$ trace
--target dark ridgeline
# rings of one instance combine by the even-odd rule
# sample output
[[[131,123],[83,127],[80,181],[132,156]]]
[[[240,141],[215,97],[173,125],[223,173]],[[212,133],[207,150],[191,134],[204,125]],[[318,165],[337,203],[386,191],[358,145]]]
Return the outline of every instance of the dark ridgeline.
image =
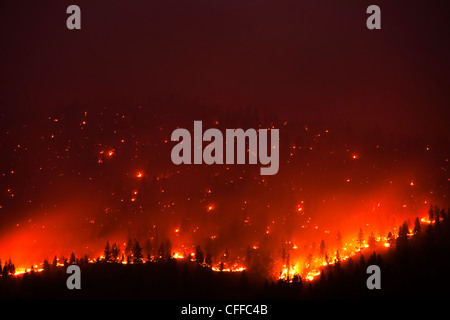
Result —
[[[252,270],[241,272],[222,272],[212,271],[209,252],[205,257],[199,245],[195,254],[201,261],[191,261],[190,255],[181,260],[168,257],[167,251],[160,249],[160,255],[143,263],[143,253],[138,241],[131,241],[132,249],[125,265],[119,260],[117,253],[111,253],[109,241],[105,247],[105,259],[97,259],[95,263],[89,263],[87,257],[79,259],[72,253],[69,261],[64,258],[64,265],[76,264],[81,267],[82,290],[68,290],[65,283],[68,276],[65,272],[65,267],[56,265],[56,257],[51,265],[46,259],[43,264],[43,272],[32,271],[21,276],[13,276],[14,264],[8,260],[2,270],[0,281],[0,298],[5,299],[127,299],[140,298],[160,300],[173,299],[256,299],[279,300],[318,299],[448,299],[450,295],[448,289],[450,282],[450,255],[450,221],[448,212],[435,206],[429,223],[421,224],[417,218],[414,224],[413,235],[408,235],[408,222],[402,224],[393,245],[381,255],[369,248],[345,261],[340,261],[338,254],[336,262],[322,268],[320,275],[311,282],[306,281],[296,274],[290,282],[282,280],[274,281],[266,280]],[[368,265],[378,265],[381,269],[381,290],[370,290],[365,286],[368,276],[366,272]]]

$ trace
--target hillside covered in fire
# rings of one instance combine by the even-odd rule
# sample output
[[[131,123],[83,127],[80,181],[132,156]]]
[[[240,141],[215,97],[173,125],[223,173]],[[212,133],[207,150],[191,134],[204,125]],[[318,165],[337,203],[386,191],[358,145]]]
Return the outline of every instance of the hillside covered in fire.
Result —
[[[364,1],[149,1],[77,0],[79,28],[68,28],[73,17],[65,1],[42,1],[26,4],[5,0],[0,9],[0,86],[0,295],[5,298],[190,298],[330,298],[422,296],[447,286],[450,178],[449,73],[448,10],[443,3],[376,0],[382,14],[381,29],[367,29],[368,7]],[[75,264],[81,267],[82,290],[68,290],[66,268]],[[380,266],[382,290],[369,290],[366,286],[368,265]],[[241,140],[232,138],[235,132],[242,132]]]

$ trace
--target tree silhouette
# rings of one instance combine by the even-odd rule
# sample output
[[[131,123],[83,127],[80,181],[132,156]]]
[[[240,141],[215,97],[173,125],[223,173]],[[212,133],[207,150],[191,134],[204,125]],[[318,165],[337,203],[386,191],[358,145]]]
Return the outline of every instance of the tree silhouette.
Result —
[[[49,272],[50,270],[50,265],[47,259],[46,258],[43,262],[43,271],[45,272]]]
[[[434,205],[430,204],[430,207],[428,211],[429,219],[431,221],[435,220],[434,219],[434,211],[433,206]]]
[[[419,218],[417,217],[416,217],[414,225],[415,225],[414,228],[413,232],[415,236],[418,236],[419,235],[421,231],[421,227]]]
[[[205,264],[210,267],[212,266],[212,258],[210,253],[208,252],[207,252],[205,260]]]
[[[138,241],[135,241],[135,243],[133,247],[133,255],[134,257],[133,262],[136,263],[141,263],[143,262],[142,257],[143,259],[143,255],[141,246],[140,246]]]
[[[204,260],[204,256],[202,251],[199,245],[197,245],[196,248],[195,257],[196,261],[200,264],[203,264]]]
[[[112,253],[109,242],[108,240],[104,249],[104,253],[105,261],[107,262],[111,261]]]
[[[114,262],[116,262],[118,258],[120,253],[120,249],[119,245],[118,245],[115,243],[113,243],[111,251],[111,256]]]
[[[439,229],[440,225],[440,212],[438,207],[436,205],[435,209],[434,220],[435,224],[435,228],[438,229]]]
[[[371,232],[368,239],[368,244],[370,249],[375,249],[376,247],[376,241],[375,236],[373,232]]]
[[[161,242],[160,246],[158,250],[157,256],[157,260],[164,261],[165,261],[166,257],[166,252],[164,242]]]
[[[125,253],[127,256],[131,254],[133,249],[134,244],[131,238],[129,238],[126,245],[125,249]]]
[[[167,238],[165,242],[165,259],[170,259],[172,256],[172,246],[171,242],[169,238]]]
[[[387,239],[387,240],[390,246],[391,245],[394,243],[394,237],[392,233],[393,232],[388,232]]]
[[[325,256],[324,259],[327,265],[329,265],[330,261],[330,259],[327,252],[326,254],[325,252]]]
[[[447,215],[446,211],[443,209],[441,209],[440,216],[442,220],[442,221],[446,221],[448,216]]]
[[[8,259],[5,263],[5,264],[2,271],[2,276],[5,277],[9,275],[14,275],[15,271],[15,266],[11,261],[11,259]]]
[[[338,249],[336,252],[336,256],[335,260],[336,266],[339,266],[341,261],[341,257]]]
[[[5,261],[5,264],[2,270],[2,277],[4,277],[8,276],[9,272],[9,268],[8,261]]]
[[[398,247],[406,246],[408,237],[409,230],[408,225],[406,221],[404,221],[402,225],[399,228],[398,238],[397,238],[396,242]]]
[[[340,231],[338,231],[336,237],[336,242],[338,249],[342,248],[342,237]]]
[[[15,273],[15,263],[14,265],[11,261],[11,259],[7,260],[9,261],[10,268],[10,272],[13,276]]]
[[[57,263],[58,259],[57,261],[57,256],[55,255],[52,262],[52,267],[55,268],[57,267]]]
[[[147,237],[145,244],[144,245],[145,253],[148,253],[146,254],[151,255],[152,251],[152,246],[150,241]]]
[[[319,246],[320,254],[323,255],[324,255],[325,251],[325,243],[323,239],[322,239],[320,243],[320,248]]]
[[[310,269],[312,265],[313,256],[312,253],[309,253],[306,259],[306,262],[307,266],[306,270],[310,270]],[[289,265],[288,266],[289,268]]]
[[[359,246],[360,251],[361,250],[363,246],[364,242],[364,234],[362,230],[362,228],[360,228],[360,229],[357,236],[357,242]]]
[[[73,251],[70,256],[69,264],[75,264],[76,262],[76,257]]]

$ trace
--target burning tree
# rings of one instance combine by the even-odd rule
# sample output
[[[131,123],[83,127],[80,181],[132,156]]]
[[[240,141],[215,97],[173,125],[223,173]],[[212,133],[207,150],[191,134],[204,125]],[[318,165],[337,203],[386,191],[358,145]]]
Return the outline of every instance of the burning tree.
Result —
[[[131,254],[132,253],[133,245],[134,245],[133,242],[131,238],[129,238],[126,245],[125,249],[125,253],[127,256]]]
[[[368,244],[370,249],[375,249],[376,247],[376,241],[375,236],[373,232],[371,232],[368,239]]]
[[[338,248],[338,249],[342,248],[342,236],[340,232],[341,231],[338,231],[336,237],[336,244]]]
[[[388,242],[391,247],[394,242],[394,237],[392,233],[393,232],[388,232],[387,239]]]
[[[120,253],[120,249],[119,245],[118,245],[115,243],[114,242],[111,250],[111,255],[113,259],[113,261],[116,261],[118,258]]]
[[[322,239],[320,243],[320,254],[323,255],[324,255],[325,251],[325,243],[323,239]]]
[[[361,250],[363,246],[364,242],[364,234],[362,230],[362,228],[360,228],[360,229],[357,236],[357,242],[359,246],[360,251]]]

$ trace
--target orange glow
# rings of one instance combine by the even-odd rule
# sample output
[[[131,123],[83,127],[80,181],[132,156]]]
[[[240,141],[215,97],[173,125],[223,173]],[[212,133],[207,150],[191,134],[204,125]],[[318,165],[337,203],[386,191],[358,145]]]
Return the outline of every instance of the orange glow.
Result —
[[[183,254],[176,252],[175,252],[173,256],[173,258],[178,259],[183,259],[185,258]]]

